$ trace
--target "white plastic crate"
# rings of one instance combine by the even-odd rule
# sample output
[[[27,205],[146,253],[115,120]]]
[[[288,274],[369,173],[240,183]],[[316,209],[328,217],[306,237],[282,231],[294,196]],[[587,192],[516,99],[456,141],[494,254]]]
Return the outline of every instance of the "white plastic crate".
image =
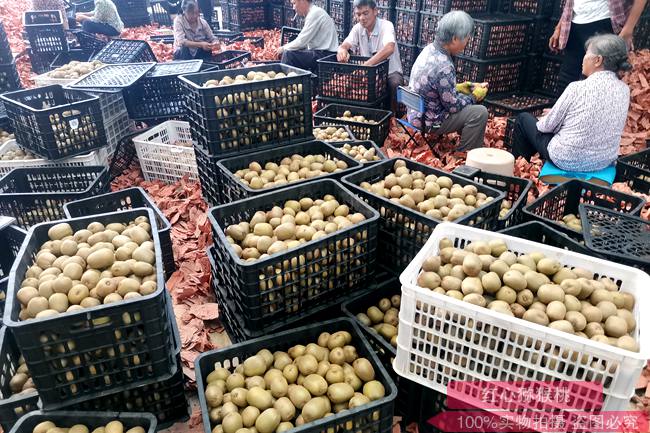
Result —
[[[5,175],[15,168],[49,166],[66,167],[77,166],[106,165],[107,161],[105,153],[100,150],[90,152],[90,153],[63,160],[51,161],[44,159],[18,160],[0,160],[0,177]],[[17,150],[19,147],[14,139],[10,139],[0,146],[0,157],[5,153],[11,150]]]
[[[128,113],[124,113],[124,114],[104,124],[107,140],[106,152],[109,157],[114,153],[120,140],[131,132],[135,126],[134,122],[129,119]]]
[[[647,336],[650,320],[647,313],[650,309],[650,276],[637,269],[522,239],[450,223],[438,224],[422,249],[401,275],[402,293],[399,321],[397,355],[392,366],[399,375],[440,392],[445,392],[449,381],[598,381],[603,384],[604,398],[603,410],[615,410],[626,409],[642,370],[650,356],[650,341]],[[565,266],[586,268],[599,277],[606,276],[617,282],[621,291],[633,294],[636,300],[634,314],[637,324],[634,336],[641,346],[638,354],[505,315],[431,291],[417,286],[417,278],[425,258],[438,254],[439,240],[446,237],[460,248],[472,241],[502,239],[515,254],[539,252],[556,259]],[[594,403],[586,400],[583,404]]]
[[[47,75],[50,73],[48,72],[41,74],[34,77],[34,82],[36,87],[42,87],[52,85],[59,85],[64,86],[69,84],[77,80],[78,78],[69,79],[63,78],[53,78]]]
[[[120,117],[127,116],[128,118],[128,114],[122,91],[112,92],[93,92],[87,91],[86,93],[90,94],[99,98],[103,121],[105,125],[110,123]]]
[[[193,143],[191,136],[189,123],[182,121],[166,121],[133,139],[139,161],[145,180],[152,180],[157,179],[171,183],[179,180],[184,176],[188,175],[191,180],[198,180],[198,170],[193,146],[185,146],[173,145],[179,141]]]

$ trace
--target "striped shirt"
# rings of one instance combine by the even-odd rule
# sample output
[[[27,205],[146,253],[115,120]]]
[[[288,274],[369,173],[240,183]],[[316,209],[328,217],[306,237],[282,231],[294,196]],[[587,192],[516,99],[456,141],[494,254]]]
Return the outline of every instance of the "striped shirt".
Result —
[[[621,137],[626,121],[630,100],[630,89],[614,72],[601,71],[594,73],[584,80],[570,83],[547,115],[538,121],[537,128],[540,132],[555,134],[547,147],[551,161],[561,169],[569,171],[596,171],[611,165],[617,158]]]
[[[634,0],[608,0],[613,33],[617,34],[621,31],[626,22],[634,2]],[[563,50],[566,46],[568,40],[574,13],[574,0],[566,0],[560,21],[561,27],[559,41],[559,48]]]

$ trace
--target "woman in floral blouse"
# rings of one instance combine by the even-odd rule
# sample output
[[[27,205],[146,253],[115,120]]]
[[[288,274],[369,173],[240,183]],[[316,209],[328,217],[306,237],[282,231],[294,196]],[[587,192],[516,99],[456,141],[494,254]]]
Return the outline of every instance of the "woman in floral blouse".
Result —
[[[124,29],[124,25],[117,11],[115,4],[110,0],[95,0],[95,9],[89,13],[80,13],[76,14],[76,20],[82,24],[82,29],[87,32],[92,33],[103,34],[107,36],[119,36]]]
[[[434,130],[440,135],[456,131],[461,131],[461,139],[459,150],[467,150],[483,146],[484,137],[488,116],[487,108],[475,104],[484,98],[486,92],[472,92],[468,95],[458,92],[456,86],[456,71],[451,58],[463,51],[473,33],[474,23],[472,18],[464,11],[453,11],[444,15],[438,23],[434,42],[425,47],[416,60],[412,68],[409,87],[424,97],[426,110],[422,114],[409,109],[408,118],[410,123],[417,127],[422,127],[423,123],[427,130]]]

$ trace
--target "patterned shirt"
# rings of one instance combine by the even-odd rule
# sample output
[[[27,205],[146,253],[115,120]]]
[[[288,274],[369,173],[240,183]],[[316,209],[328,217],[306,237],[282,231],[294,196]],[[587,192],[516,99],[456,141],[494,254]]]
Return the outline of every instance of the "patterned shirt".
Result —
[[[592,74],[584,80],[571,83],[557,101],[549,113],[538,121],[537,128],[541,133],[555,133],[548,146],[549,157],[561,169],[571,171],[597,171],[610,165],[616,160],[622,133],[625,125],[630,101],[630,89],[614,72],[601,71]]]
[[[634,2],[634,0],[608,0],[613,32],[617,34],[621,31],[626,22]],[[566,0],[560,21],[561,27],[559,41],[559,49],[565,49],[569,36],[573,16],[574,0]]]
[[[108,24],[120,33],[124,30],[124,25],[119,15],[115,4],[110,0],[95,0],[95,8],[93,12],[93,21]]]
[[[434,42],[426,46],[418,56],[412,68],[409,85],[410,89],[423,96],[425,101],[426,113],[419,113],[413,110],[409,110],[408,115],[409,122],[418,128],[422,128],[422,119],[427,129],[438,126],[451,114],[459,113],[464,107],[474,104],[474,99],[470,96],[459,93],[456,89],[456,72],[451,56],[441,47]]]
[[[210,27],[203,18],[199,17],[196,25],[192,26],[183,14],[181,14],[176,16],[173,27],[174,35],[174,51],[180,50],[184,45],[185,41],[198,42],[207,42],[212,43],[216,41],[216,39]],[[190,53],[193,55],[197,54],[198,48],[189,48]]]

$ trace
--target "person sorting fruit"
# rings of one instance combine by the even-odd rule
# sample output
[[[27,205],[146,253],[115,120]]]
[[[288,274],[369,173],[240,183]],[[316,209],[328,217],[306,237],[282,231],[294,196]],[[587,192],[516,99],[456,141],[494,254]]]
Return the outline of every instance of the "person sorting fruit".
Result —
[[[212,51],[219,48],[219,44],[210,27],[206,21],[200,17],[200,11],[196,0],[183,0],[181,6],[182,14],[177,16],[174,21],[174,53],[173,58],[177,60],[208,59],[212,57]]]
[[[440,134],[458,131],[462,132],[459,150],[465,151],[483,146],[484,136],[489,113],[484,106],[475,104],[484,99],[487,93],[487,83],[463,83],[456,87],[456,74],[452,57],[462,52],[467,44],[474,28],[474,21],[468,13],[461,11],[453,11],[444,15],[438,23],[434,42],[426,46],[419,55],[413,65],[409,85],[410,89],[422,96],[425,101],[425,113],[409,110],[408,119],[413,126]]]
[[[376,65],[387,59],[389,60],[388,71],[388,89],[392,110],[396,113],[396,96],[397,88],[403,84],[402,68],[399,53],[396,44],[394,25],[389,21],[378,18],[378,12],[375,0],[354,0],[354,12],[357,18],[358,22],[351,30],[344,42],[338,47],[337,58],[339,62],[348,62],[350,57],[350,49],[356,55],[370,58],[364,64],[368,66]]]
[[[94,0],[95,7],[93,11],[89,13],[77,13],[75,17],[76,21],[82,24],[82,30],[89,33],[102,34],[110,37],[119,36],[124,29],[124,25],[119,15],[115,4],[110,0]]]
[[[324,57],[335,53],[338,46],[338,37],[334,22],[325,10],[311,3],[311,0],[292,0],[293,7],[297,15],[305,16],[305,22],[303,28],[295,39],[279,48],[277,54],[282,63],[302,69],[317,73],[317,60]]]
[[[585,43],[591,37],[598,34],[611,33],[617,34],[625,40],[629,49],[633,49],[633,35],[635,27],[645,7],[647,0],[566,0],[561,17],[549,41],[549,48],[555,52],[563,50],[564,54],[558,77],[559,92],[564,91],[568,84],[581,78],[581,60],[585,53]]]
[[[547,115],[538,120],[531,113],[522,113],[517,116],[514,130],[512,154],[516,157],[521,156],[528,160],[537,152],[543,160],[549,160],[561,170],[583,172],[600,170],[613,164],[617,157],[621,137],[626,120],[630,101],[630,89],[619,77],[620,72],[632,69],[628,59],[626,41],[619,36],[609,34],[591,37],[586,44],[586,52],[582,61],[582,72],[587,78],[583,80],[570,83]]]

